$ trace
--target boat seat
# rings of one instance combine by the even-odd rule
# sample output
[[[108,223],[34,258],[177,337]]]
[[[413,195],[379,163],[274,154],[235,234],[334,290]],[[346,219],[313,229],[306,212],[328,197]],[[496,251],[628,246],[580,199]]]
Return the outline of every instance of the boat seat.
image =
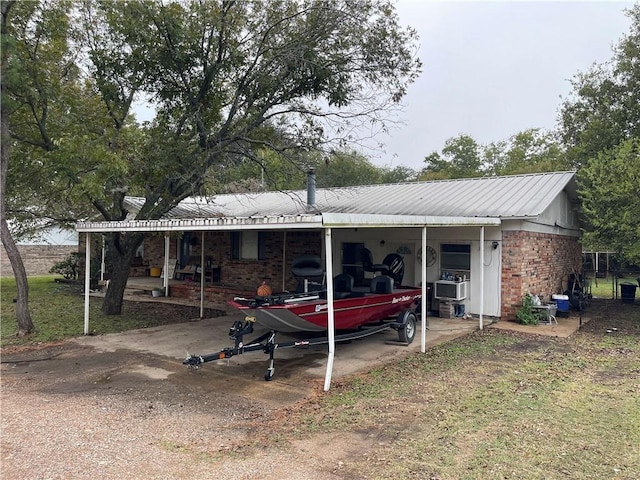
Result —
[[[389,293],[393,293],[393,278],[387,275],[381,275],[373,278],[370,285],[370,289],[371,293],[385,294]]]
[[[383,264],[387,265],[389,270],[388,275],[392,277],[394,281],[394,286],[400,286],[404,275],[405,267],[404,261],[402,256],[396,253],[390,253],[383,259]]]
[[[318,291],[324,289],[324,272],[322,260],[319,256],[313,255],[303,255],[293,259],[291,269],[292,274],[299,279],[296,292],[301,293],[301,292]]]
[[[361,252],[361,259],[364,272],[365,271],[375,273],[373,274],[379,273],[384,275],[389,273],[389,266],[384,264],[374,264],[372,252],[368,248],[363,248]]]
[[[336,276],[333,283],[334,289],[334,299],[341,299],[346,298],[352,295],[354,283],[354,277],[349,274],[344,273]]]

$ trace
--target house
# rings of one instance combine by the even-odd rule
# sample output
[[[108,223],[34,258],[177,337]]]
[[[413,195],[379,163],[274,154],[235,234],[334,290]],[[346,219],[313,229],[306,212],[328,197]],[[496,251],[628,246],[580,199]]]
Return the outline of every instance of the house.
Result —
[[[509,319],[514,317],[525,293],[535,293],[545,299],[566,289],[569,276],[580,271],[582,261],[575,172],[548,173],[322,189],[315,189],[315,179],[310,175],[307,191],[263,192],[186,199],[160,220],[134,220],[145,199],[132,197],[126,199],[132,218],[121,222],[82,222],[77,225],[78,232],[87,234],[114,231],[136,231],[149,232],[140,251],[141,263],[151,271],[187,272],[184,285],[171,287],[170,295],[199,295],[199,287],[210,299],[223,300],[238,292],[253,292],[264,280],[275,290],[294,290],[299,280],[291,274],[292,260],[302,255],[326,255],[331,252],[332,273],[348,272],[359,282],[366,283],[373,274],[363,264],[362,251],[370,251],[376,264],[391,252],[401,254],[405,265],[403,283],[418,285],[424,281],[429,287],[429,309],[442,315],[463,312],[476,316]],[[203,264],[205,285],[197,284]]]

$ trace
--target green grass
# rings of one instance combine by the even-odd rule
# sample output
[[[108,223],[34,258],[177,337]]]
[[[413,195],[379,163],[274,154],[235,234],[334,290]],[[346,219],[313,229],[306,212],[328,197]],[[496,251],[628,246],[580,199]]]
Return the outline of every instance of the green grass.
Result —
[[[1,315],[0,346],[24,345],[55,341],[70,337],[82,335],[84,330],[84,297],[82,293],[82,286],[55,283],[54,276],[29,277],[29,308],[36,332],[22,338],[17,337],[17,323],[13,299],[16,295],[16,287],[14,278],[0,278],[0,311]],[[132,309],[119,316],[105,316],[100,311],[102,298],[91,298],[90,303],[91,333],[100,334],[117,332],[135,328],[150,326],[152,321],[142,312]]]
[[[614,290],[613,285],[614,281],[611,275],[606,278],[589,278],[592,297],[609,299],[614,298]],[[637,285],[637,278],[629,276],[617,279],[618,284],[628,282]],[[620,288],[618,285],[618,298],[620,298]],[[640,296],[640,292],[636,292],[636,299]]]
[[[625,479],[640,478],[640,386],[637,375],[640,370],[640,305],[620,307],[619,301],[608,301],[580,331],[568,339],[519,334],[493,330],[478,332],[429,349],[426,354],[415,354],[340,383],[290,421],[293,435],[311,432],[340,432],[341,438],[376,438],[374,442],[363,446],[362,458],[352,458],[344,462],[343,478],[412,479],[530,479],[553,478],[589,479],[598,478]],[[617,326],[620,332],[614,335],[605,332],[612,326]]]

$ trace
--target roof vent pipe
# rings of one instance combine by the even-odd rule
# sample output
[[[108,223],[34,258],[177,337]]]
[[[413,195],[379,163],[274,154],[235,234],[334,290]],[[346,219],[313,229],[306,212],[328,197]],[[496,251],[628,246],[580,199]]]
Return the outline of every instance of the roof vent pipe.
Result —
[[[315,207],[316,199],[315,201],[316,190],[316,186],[315,169],[309,169],[307,173],[307,212],[311,212],[315,211]]]

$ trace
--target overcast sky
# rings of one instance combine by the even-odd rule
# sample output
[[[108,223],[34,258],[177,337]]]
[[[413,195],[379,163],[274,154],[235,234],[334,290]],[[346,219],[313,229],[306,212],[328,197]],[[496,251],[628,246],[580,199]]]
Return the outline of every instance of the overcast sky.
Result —
[[[532,127],[550,129],[554,127],[562,97],[568,96],[571,91],[570,79],[577,73],[586,71],[595,62],[602,62],[612,57],[612,46],[629,31],[630,19],[622,12],[634,2],[512,2],[399,0],[397,8],[402,24],[410,25],[418,31],[420,38],[419,55],[423,63],[423,74],[409,89],[402,118],[405,125],[378,139],[386,144],[385,153],[377,154],[373,161],[379,165],[423,167],[423,158],[435,150],[440,151],[446,140],[462,133],[470,135],[482,144],[506,139],[518,132]]]

